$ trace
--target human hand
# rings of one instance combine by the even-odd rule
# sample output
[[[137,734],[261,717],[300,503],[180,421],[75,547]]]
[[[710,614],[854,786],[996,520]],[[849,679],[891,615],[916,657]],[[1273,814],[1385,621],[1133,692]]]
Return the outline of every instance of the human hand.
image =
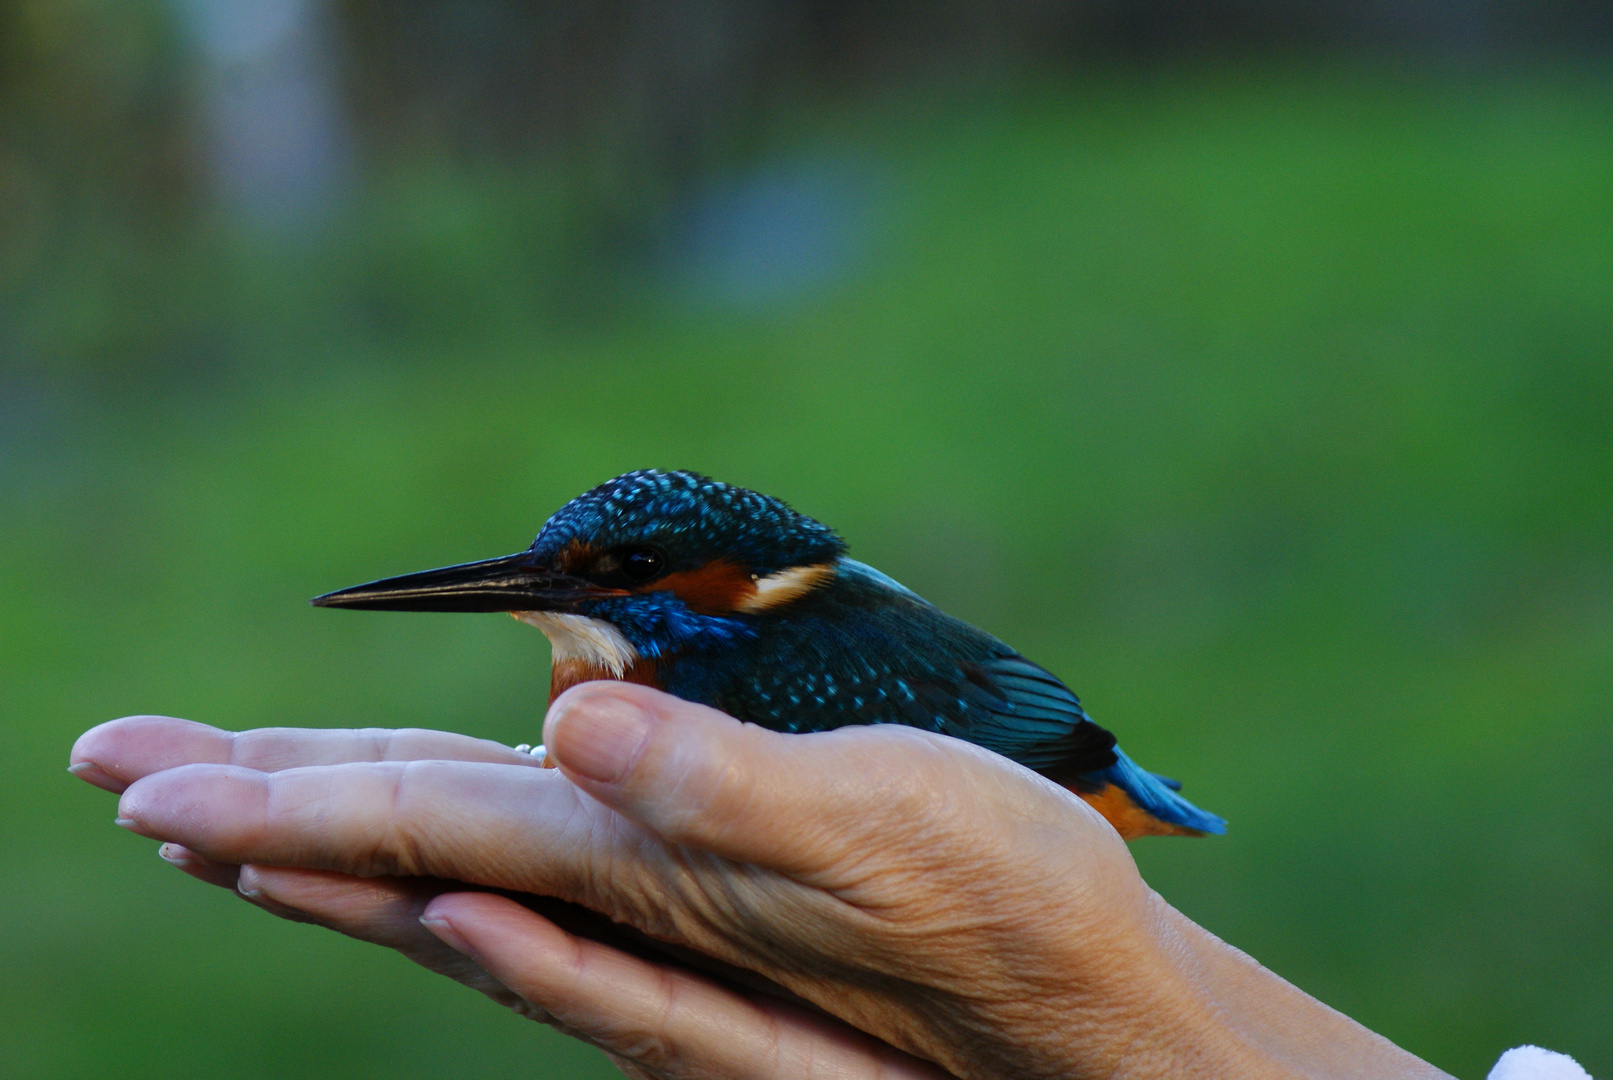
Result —
[[[601,1048],[627,1076],[649,1080],[771,1076],[786,1080],[881,1078],[888,1080],[945,1080],[945,1074],[819,1012],[781,999],[785,992],[750,992],[708,972],[698,972],[658,955],[586,910],[528,895],[519,906],[485,893],[463,893],[464,883],[423,877],[357,876],[334,872],[218,862],[176,843],[163,843],[158,851],[171,865],[290,921],[314,923],[396,951],[427,968],[480,991],[504,1006]],[[175,718],[144,716],[103,724],[78,740],[70,770],[90,783],[119,794],[140,777],[190,763],[213,763],[264,771],[355,762],[446,760],[537,767],[534,758],[496,743],[433,731],[263,729],[238,734]],[[478,917],[469,925],[473,936],[493,936],[490,963],[479,963],[471,946],[445,921],[424,916],[435,897],[455,891]],[[477,910],[483,900],[496,902],[490,910]]]
[[[1077,799],[1003,759],[938,736],[897,728],[857,728],[810,736],[780,736],[638,687],[596,683],[563,696],[550,715],[546,739],[566,778],[510,760],[351,762],[315,733],[256,733],[276,774],[216,764],[169,768],[177,762],[233,760],[167,746],[150,719],[102,726],[74,751],[119,783],[135,780],[120,809],[136,832],[181,842],[208,864],[297,867],[243,870],[242,886],[307,913],[329,874],[426,875],[571,899],[649,934],[761,974],[858,1028],[964,1076],[1439,1075],[1268,974],[1174,913],[1143,885],[1123,845],[1104,821]],[[629,1002],[666,971],[584,961],[577,942],[503,897],[462,893],[439,896],[423,908],[429,926],[479,960],[480,975],[557,1016],[609,985]],[[852,1050],[864,1066],[884,1048],[864,1041]],[[829,1031],[850,1047],[847,1029],[799,1030],[808,1043]],[[668,1037],[671,1022],[635,1032],[651,1042]],[[565,980],[592,965],[596,984]],[[709,983],[745,1006],[758,1000]],[[715,998],[688,1013],[724,1008]]]

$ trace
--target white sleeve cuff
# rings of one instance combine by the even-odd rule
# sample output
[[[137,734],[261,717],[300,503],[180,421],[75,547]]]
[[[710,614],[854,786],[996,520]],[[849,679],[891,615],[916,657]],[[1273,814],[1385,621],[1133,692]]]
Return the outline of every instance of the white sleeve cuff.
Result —
[[[1489,1074],[1487,1080],[1592,1080],[1589,1074],[1569,1056],[1531,1045],[1526,1045],[1506,1051]]]

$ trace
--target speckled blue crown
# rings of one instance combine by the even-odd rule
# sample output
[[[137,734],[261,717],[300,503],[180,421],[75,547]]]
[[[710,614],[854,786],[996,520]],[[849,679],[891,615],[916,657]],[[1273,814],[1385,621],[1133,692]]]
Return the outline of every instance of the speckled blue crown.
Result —
[[[763,576],[785,568],[826,562],[844,553],[847,544],[830,528],[793,510],[781,500],[687,471],[638,470],[615,477],[570,501],[550,518],[534,541],[532,553],[548,560],[576,539],[602,549],[639,544],[655,545],[665,551],[673,570],[693,569],[715,557],[727,556]]]

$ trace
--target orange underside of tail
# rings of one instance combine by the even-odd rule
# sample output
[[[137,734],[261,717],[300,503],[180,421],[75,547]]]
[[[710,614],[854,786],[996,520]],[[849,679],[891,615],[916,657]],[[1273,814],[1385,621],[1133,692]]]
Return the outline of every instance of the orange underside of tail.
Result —
[[[1068,788],[1095,809],[1127,840],[1151,835],[1202,836],[1201,831],[1161,821],[1136,804],[1124,790],[1112,783],[1097,792],[1089,792]]]

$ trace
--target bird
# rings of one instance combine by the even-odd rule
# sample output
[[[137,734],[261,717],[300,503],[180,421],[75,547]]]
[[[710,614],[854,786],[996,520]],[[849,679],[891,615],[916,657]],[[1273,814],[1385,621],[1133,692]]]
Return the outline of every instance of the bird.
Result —
[[[551,644],[551,700],[583,681],[619,680],[646,685],[774,731],[811,734],[852,725],[901,724],[961,739],[1012,759],[1071,791],[1093,807],[1123,836],[1223,834],[1226,822],[1182,798],[1178,781],[1143,770],[1117,746],[1115,735],[1090,719],[1076,695],[1061,680],[991,635],[939,609],[879,570],[848,557],[848,544],[836,531],[773,497],[689,471],[648,469],[624,473],[576,497],[550,516],[529,548],[516,554],[391,577],[315,597],[318,607],[396,611],[504,612],[544,632]]]

